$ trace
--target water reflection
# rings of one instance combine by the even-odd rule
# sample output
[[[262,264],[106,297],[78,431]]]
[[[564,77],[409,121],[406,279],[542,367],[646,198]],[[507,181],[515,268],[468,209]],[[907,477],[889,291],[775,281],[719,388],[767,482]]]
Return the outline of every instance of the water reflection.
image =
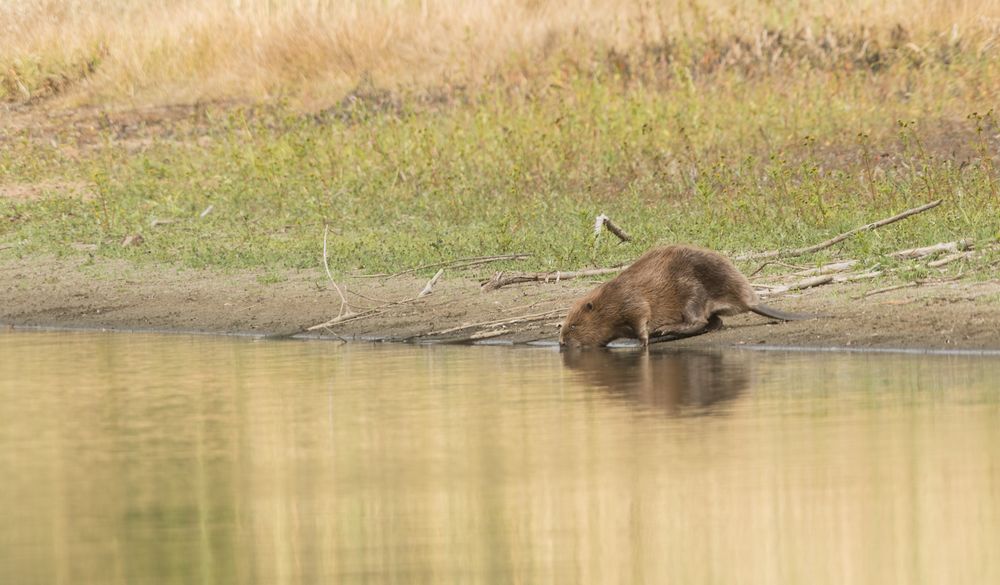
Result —
[[[589,352],[578,357],[546,350],[476,347],[410,347],[252,341],[204,337],[41,333],[0,335],[0,583],[507,583],[998,583],[1000,574],[1000,361],[968,358],[810,354]],[[660,416],[721,411],[726,416]]]
[[[577,379],[582,383],[628,400],[640,407],[673,415],[711,412],[720,410],[747,390],[751,381],[746,354],[693,351],[646,351],[631,350],[564,350],[562,355],[564,366],[579,374]]]

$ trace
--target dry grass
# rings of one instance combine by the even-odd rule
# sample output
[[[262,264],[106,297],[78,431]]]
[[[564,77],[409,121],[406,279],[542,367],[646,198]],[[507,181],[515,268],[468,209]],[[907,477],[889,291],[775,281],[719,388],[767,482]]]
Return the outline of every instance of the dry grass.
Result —
[[[866,64],[886,58],[890,48],[918,61],[941,57],[941,50],[983,55],[999,40],[1000,1],[892,0],[771,2],[766,0],[561,0],[465,1],[191,0],[10,0],[0,5],[0,100],[27,101],[59,96],[68,104],[104,102],[173,103],[207,99],[257,100],[286,96],[305,103],[330,103],[361,82],[394,89],[475,88],[487,84],[510,86],[571,72],[592,72],[612,63],[618,71],[634,74],[636,55],[686,67],[736,67],[745,62],[815,61],[816,53],[838,60],[850,55]]]

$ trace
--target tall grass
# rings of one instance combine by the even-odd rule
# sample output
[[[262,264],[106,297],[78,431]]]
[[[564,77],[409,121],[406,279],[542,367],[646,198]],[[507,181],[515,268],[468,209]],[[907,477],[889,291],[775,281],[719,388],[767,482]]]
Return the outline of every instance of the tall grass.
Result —
[[[0,5],[0,100],[21,101],[59,96],[71,103],[108,101],[137,103],[187,102],[195,100],[291,97],[309,104],[331,102],[362,81],[394,89],[465,89],[497,84],[516,85],[573,70],[591,71],[608,63],[633,71],[632,55],[665,55],[681,69],[708,65],[730,67],[754,59],[766,64],[809,59],[809,53],[835,55],[841,50],[884,58],[894,50],[920,61],[942,51],[991,53],[999,39],[1000,0],[804,0],[784,3],[765,0],[336,0],[8,0]]]

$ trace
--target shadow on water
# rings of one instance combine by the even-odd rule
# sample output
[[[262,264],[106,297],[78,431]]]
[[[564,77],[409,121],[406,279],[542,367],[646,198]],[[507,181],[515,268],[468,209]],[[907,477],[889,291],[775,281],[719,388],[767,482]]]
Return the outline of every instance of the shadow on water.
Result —
[[[578,373],[581,383],[627,400],[638,407],[674,415],[709,414],[717,412],[746,392],[750,382],[750,372],[745,356],[701,351],[658,352],[593,350],[571,350],[562,352],[563,365]]]

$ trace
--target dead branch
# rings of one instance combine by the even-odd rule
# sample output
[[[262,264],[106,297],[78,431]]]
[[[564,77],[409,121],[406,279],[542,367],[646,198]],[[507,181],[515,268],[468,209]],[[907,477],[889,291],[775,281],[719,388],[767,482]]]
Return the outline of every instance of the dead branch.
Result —
[[[871,291],[864,294],[859,297],[854,297],[857,299],[869,297],[875,295],[900,289],[919,286],[922,283],[919,281],[912,282],[890,286]]]
[[[928,262],[926,266],[934,268],[940,267],[958,260],[969,258],[973,257],[976,253],[972,251],[960,251],[945,256],[939,259]]]
[[[768,289],[760,292],[761,296],[768,296],[788,292],[806,289],[833,283],[842,283],[865,279],[874,278],[882,274],[881,271],[874,270],[862,273],[840,274],[830,274],[820,275],[808,278],[787,285],[775,286],[756,284],[752,286],[759,288],[765,288]]]
[[[517,273],[508,275],[503,272],[497,272],[489,280],[481,282],[481,290],[486,292],[498,289],[505,286],[533,282],[556,282],[583,277],[617,273],[626,269],[629,265],[624,265],[619,267],[592,269],[576,271],[565,271],[526,273]]]
[[[833,275],[822,275],[809,278],[787,285],[770,288],[766,293],[767,295],[778,294],[786,292],[800,290],[832,283],[834,279]]]
[[[864,231],[870,231],[901,220],[935,207],[941,204],[943,200],[937,200],[919,207],[908,210],[894,216],[864,225],[812,246],[788,250],[774,250],[763,252],[746,254],[734,257],[738,260],[763,259],[768,258],[786,258],[804,255],[816,252],[832,246],[853,236]]]
[[[804,270],[794,273],[797,276],[807,276],[843,272],[853,267],[857,264],[857,260],[848,260],[840,262],[830,263],[812,269]]]
[[[958,241],[938,243],[934,245],[916,248],[901,250],[889,254],[889,257],[897,259],[917,259],[941,252],[948,252],[952,253],[969,250],[973,247],[973,241],[964,239]]]
[[[602,226],[604,227],[623,242],[628,242],[632,240],[632,237],[616,224],[605,214],[599,214],[596,219],[594,228],[595,232],[595,236],[600,234],[600,230]]]
[[[432,289],[444,272],[444,268],[440,268],[437,272],[426,284],[417,296],[422,297],[432,293]]]
[[[568,310],[568,308],[560,308],[540,313],[513,318],[475,323],[467,324],[440,330],[421,333],[411,336],[406,339],[443,335],[473,328],[493,327],[529,322],[546,319],[558,315],[564,315]]]
[[[347,315],[351,315],[352,313],[351,309],[343,293],[340,288],[334,280],[328,264],[327,242],[329,229],[328,225],[324,228],[323,251],[323,257],[324,267],[327,275],[341,299],[341,305],[338,314],[338,319]]]

